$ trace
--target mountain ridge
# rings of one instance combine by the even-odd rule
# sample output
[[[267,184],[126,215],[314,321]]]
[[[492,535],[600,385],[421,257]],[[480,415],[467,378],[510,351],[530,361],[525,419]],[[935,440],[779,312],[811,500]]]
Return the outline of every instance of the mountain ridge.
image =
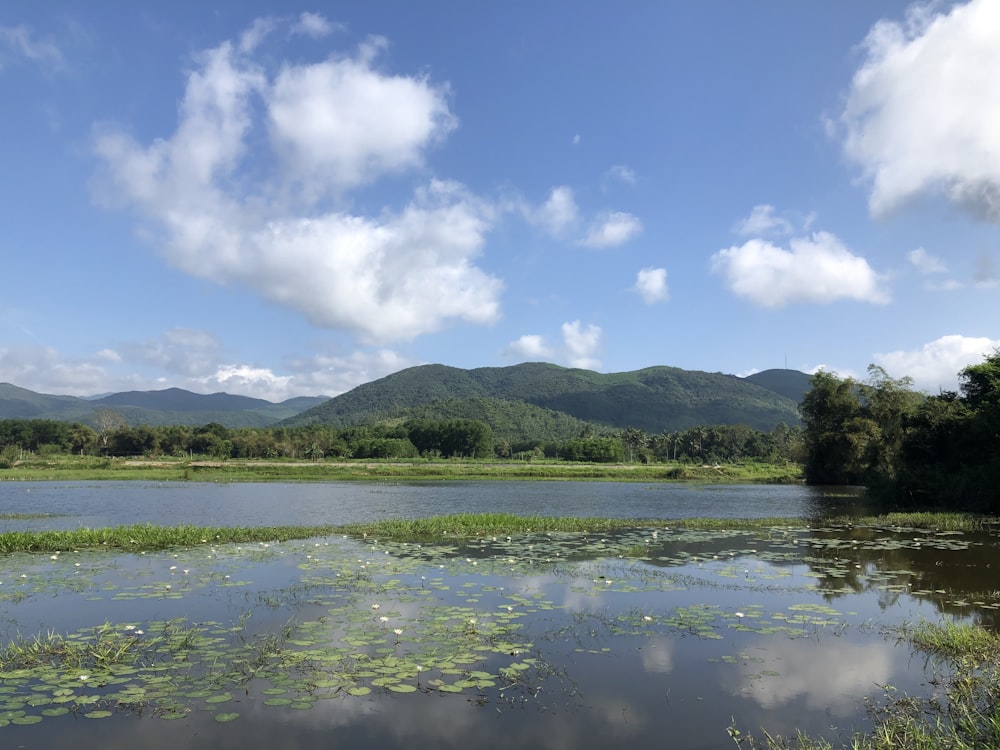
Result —
[[[633,371],[607,374],[541,362],[531,362],[507,367],[485,367],[466,370],[439,364],[418,365],[361,385],[282,422],[282,426],[317,424],[348,426],[401,418],[418,407],[483,399],[521,403],[611,428],[636,427],[651,432],[685,429],[696,426],[719,424],[743,424],[767,431],[782,422],[790,425],[799,424],[798,401],[763,385],[733,375],[655,366]]]
[[[129,391],[109,394],[98,398],[89,398],[37,393],[9,383],[0,383],[0,419],[48,419],[93,424],[99,412],[110,409],[118,413],[130,423],[157,426],[177,424],[196,426],[216,422],[230,428],[245,427],[267,427],[329,399],[325,396],[296,397],[277,403],[257,398],[222,393],[200,394],[178,388],[149,391]]]

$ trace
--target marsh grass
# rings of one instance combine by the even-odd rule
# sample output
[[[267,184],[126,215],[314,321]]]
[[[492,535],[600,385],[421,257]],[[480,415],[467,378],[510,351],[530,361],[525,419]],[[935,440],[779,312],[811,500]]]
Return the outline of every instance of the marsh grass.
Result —
[[[163,623],[159,632],[154,635],[132,627],[121,627],[106,623],[96,628],[89,634],[67,637],[52,631],[26,638],[19,635],[0,649],[0,668],[4,671],[53,667],[63,670],[89,672],[103,672],[120,666],[154,662],[163,658],[163,652],[176,653],[190,648],[197,631],[178,621]]]
[[[968,513],[948,512],[891,512],[878,515],[858,516],[840,516],[827,519],[826,523],[841,525],[917,528],[941,531],[977,531],[994,528],[1000,523],[1000,519],[993,516],[982,516]]]
[[[417,519],[390,519],[345,525],[337,528],[337,532],[357,537],[372,537],[397,541],[422,541],[518,534],[559,532],[602,533],[636,528],[733,529],[778,527],[801,525],[801,520],[786,518],[737,519],[643,519],[627,518],[522,516],[504,513],[484,514],[456,514]]]
[[[915,648],[926,653],[952,660],[971,660],[978,662],[1000,659],[1000,636],[995,632],[984,628],[961,624],[950,621],[935,623],[924,621],[914,626],[903,629],[903,637]]]
[[[329,535],[334,529],[330,526],[211,527],[189,525],[173,526],[161,526],[149,524],[91,529],[32,531],[9,531],[0,533],[0,553],[27,552],[54,552],[85,549],[110,549],[130,551],[147,551],[212,544],[261,542],[275,542]]]

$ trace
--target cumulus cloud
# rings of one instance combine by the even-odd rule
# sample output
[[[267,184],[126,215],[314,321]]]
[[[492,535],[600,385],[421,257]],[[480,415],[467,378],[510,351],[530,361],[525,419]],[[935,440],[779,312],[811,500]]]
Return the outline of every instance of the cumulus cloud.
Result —
[[[880,278],[865,259],[850,252],[835,235],[825,232],[817,232],[808,237],[791,238],[788,250],[762,239],[752,239],[741,245],[718,251],[711,258],[711,269],[724,277],[727,285],[734,293],[761,307],[778,308],[794,303],[827,303],[842,299],[850,299],[878,304],[886,304],[890,297]]]
[[[536,334],[526,334],[513,341],[504,348],[502,355],[524,361],[528,360],[541,361],[558,361],[570,367],[586,369],[598,369],[602,363],[596,358],[601,342],[602,332],[601,328],[592,324],[584,325],[578,320],[563,323],[561,327],[562,346],[550,346],[543,336]]]
[[[559,186],[552,189],[547,200],[540,207],[530,212],[528,217],[531,222],[540,226],[551,235],[558,236],[577,224],[579,217],[579,212],[572,189],[566,186]]]
[[[600,367],[601,363],[595,356],[600,345],[602,332],[600,327],[589,323],[585,328],[579,320],[563,323],[561,328],[566,352],[566,361],[570,367],[595,370]]]
[[[54,67],[62,66],[63,58],[62,53],[53,41],[49,39],[39,39],[32,29],[24,25],[16,26],[0,26],[0,71],[7,63],[25,60],[36,64]]]
[[[406,207],[370,216],[320,208],[320,201],[393,173],[421,166],[426,150],[455,127],[443,87],[432,85],[426,78],[387,74],[374,65],[385,40],[366,41],[353,55],[300,64],[285,62],[273,76],[251,53],[254,45],[224,43],[200,56],[198,65],[188,76],[175,133],[144,146],[116,126],[99,126],[94,146],[103,163],[98,195],[130,203],[162,229],[167,259],[185,272],[221,283],[244,284],[266,298],[298,311],[317,326],[350,331],[372,344],[408,339],[439,329],[451,319],[488,324],[498,317],[501,282],[474,265],[495,217],[495,209],[454,182],[435,180],[418,189]],[[253,134],[266,131],[268,141]]]
[[[297,180],[307,182],[312,189],[345,190],[370,182],[385,174],[401,171],[422,165],[425,148],[441,139],[458,124],[448,107],[445,88],[432,86],[425,78],[387,75],[374,67],[377,55],[387,45],[383,38],[375,38],[363,44],[354,57],[335,59],[307,65],[285,65],[264,91],[271,137],[276,148]]]
[[[523,360],[548,360],[553,356],[553,352],[548,346],[542,336],[534,334],[525,334],[509,344],[504,350],[503,355]]]
[[[639,234],[642,230],[642,223],[636,216],[623,212],[612,212],[600,216],[590,227],[586,236],[582,241],[584,245],[595,248],[604,248],[617,246],[623,244]]]
[[[774,206],[767,204],[760,204],[753,207],[750,214],[739,222],[734,228],[735,232],[742,235],[790,234],[793,230],[792,224],[786,219],[776,215]]]
[[[996,84],[996,73],[1000,66],[1000,50],[995,31],[1000,25],[1000,4],[992,0],[972,0],[935,13],[926,5],[914,5],[902,22],[883,20],[872,27],[864,42],[865,60],[854,76],[839,120],[845,154],[857,163],[870,184],[869,208],[875,216],[885,216],[921,194],[942,194],[959,207],[980,218],[1000,223],[1000,88]]]
[[[637,274],[636,281],[633,288],[644,300],[648,304],[669,300],[669,292],[667,284],[667,271],[663,268],[648,267],[640,270]]]
[[[874,362],[884,368],[892,377],[911,377],[916,388],[933,393],[942,390],[958,390],[959,382],[958,373],[967,366],[980,363],[1000,345],[1000,339],[992,339],[985,337],[971,337],[960,335],[945,335],[914,350],[900,350],[874,354]]]

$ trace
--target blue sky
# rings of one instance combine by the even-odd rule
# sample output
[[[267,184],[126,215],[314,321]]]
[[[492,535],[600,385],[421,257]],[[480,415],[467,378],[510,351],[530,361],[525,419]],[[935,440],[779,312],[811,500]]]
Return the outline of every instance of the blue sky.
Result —
[[[930,392],[957,387],[956,373],[1000,344],[1000,2],[926,3],[775,0],[756,2],[318,2],[299,8],[271,2],[136,3],[51,1],[0,5],[0,379],[35,391],[72,395],[179,387],[268,398],[337,393],[409,366],[435,362],[465,368],[544,361],[614,373],[658,365],[739,374],[782,367],[863,377],[872,362]]]

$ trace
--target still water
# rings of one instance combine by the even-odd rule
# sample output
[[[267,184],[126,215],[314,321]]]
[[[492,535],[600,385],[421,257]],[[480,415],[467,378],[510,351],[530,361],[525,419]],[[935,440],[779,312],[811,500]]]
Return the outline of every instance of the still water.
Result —
[[[0,740],[9,747],[302,748],[326,747],[561,748],[732,748],[727,728],[786,735],[800,730],[839,742],[870,725],[864,699],[880,700],[886,689],[926,696],[936,666],[898,639],[898,626],[922,620],[967,619],[994,626],[1000,599],[992,566],[1000,563],[995,535],[943,534],[912,529],[827,528],[823,516],[851,509],[860,499],[798,486],[513,482],[394,484],[149,484],[129,483],[0,483],[0,513],[45,513],[45,518],[0,521],[1,530],[91,527],[137,523],[220,525],[324,524],[465,512],[654,518],[663,524],[612,534],[531,534],[424,546],[336,536],[278,544],[220,545],[141,555],[66,550],[57,555],[12,555],[0,560],[0,638],[5,644],[50,631],[71,641],[92,642],[99,627],[128,637],[140,658],[126,668],[60,664],[21,672],[6,663],[0,675]],[[801,524],[748,531],[689,531],[671,528],[671,519],[690,517],[799,517]]]

